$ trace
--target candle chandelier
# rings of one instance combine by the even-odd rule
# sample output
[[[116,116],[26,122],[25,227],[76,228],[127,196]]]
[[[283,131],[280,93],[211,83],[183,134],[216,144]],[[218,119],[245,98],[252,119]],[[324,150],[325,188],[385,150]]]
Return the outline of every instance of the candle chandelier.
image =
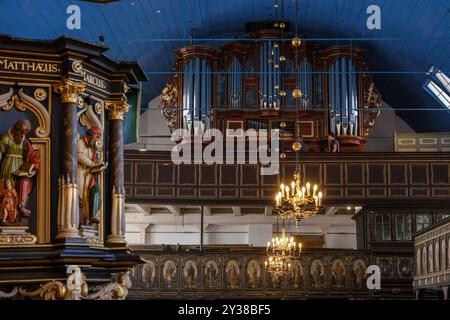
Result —
[[[281,237],[277,237],[268,242],[266,252],[267,250],[267,257],[265,263],[265,267],[266,271],[272,274],[282,275],[291,272],[291,261],[294,259],[298,259],[300,256],[302,248],[302,244],[300,243],[297,244],[292,236],[290,238],[286,236],[286,229],[283,224]]]
[[[285,219],[291,219],[295,220],[297,226],[299,226],[302,220],[315,215],[322,209],[322,201],[323,195],[321,191],[318,191],[318,186],[316,185],[312,186],[308,181],[305,185],[302,185],[301,173],[297,168],[294,177],[294,181],[292,181],[291,186],[280,184],[280,190],[275,196],[276,206],[275,211],[280,218]]]
[[[282,220],[289,219],[295,220],[296,225],[298,227],[303,219],[313,216],[321,210],[322,206],[323,193],[321,192],[316,184],[313,185],[309,182],[304,183],[301,172],[299,162],[299,155],[302,145],[299,140],[299,135],[300,127],[298,120],[296,126],[297,140],[292,147],[296,154],[296,168],[294,173],[293,180],[290,185],[280,184],[280,190],[275,197],[275,207],[274,211]]]

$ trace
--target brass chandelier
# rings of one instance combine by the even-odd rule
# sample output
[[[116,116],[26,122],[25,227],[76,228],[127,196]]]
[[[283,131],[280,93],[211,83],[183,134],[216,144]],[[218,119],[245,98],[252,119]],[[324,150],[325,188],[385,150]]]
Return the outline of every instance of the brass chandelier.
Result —
[[[286,235],[286,229],[283,224],[282,230],[282,234],[280,238],[278,236],[267,243],[267,257],[265,263],[265,267],[266,271],[272,274],[280,275],[285,274],[291,271],[291,260],[299,258],[301,253],[302,248],[302,244],[300,243],[297,244],[292,236],[289,239]]]
[[[298,160],[297,162],[297,168],[294,174],[294,181],[292,181],[291,186],[285,186],[282,182],[280,185],[280,190],[275,197],[276,207],[274,210],[279,217],[283,219],[294,219],[298,227],[303,219],[313,216],[321,210],[322,204],[323,193],[319,191],[317,185],[312,186],[308,181],[305,185],[302,185],[300,170],[298,168]]]

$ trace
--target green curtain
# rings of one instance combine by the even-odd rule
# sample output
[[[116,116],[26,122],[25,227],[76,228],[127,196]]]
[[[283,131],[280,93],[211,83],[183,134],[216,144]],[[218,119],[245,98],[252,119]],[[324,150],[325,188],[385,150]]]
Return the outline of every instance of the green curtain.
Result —
[[[141,87],[137,88],[130,88],[127,94],[128,102],[130,106],[129,110],[125,117],[124,124],[124,132],[123,130],[124,137],[124,141],[125,145],[128,144],[137,143],[139,139],[139,133],[138,135],[139,125],[140,110],[141,96]]]

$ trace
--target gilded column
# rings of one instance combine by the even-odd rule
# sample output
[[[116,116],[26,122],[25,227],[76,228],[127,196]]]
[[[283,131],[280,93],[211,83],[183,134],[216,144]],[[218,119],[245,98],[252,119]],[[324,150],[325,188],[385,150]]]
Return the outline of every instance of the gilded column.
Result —
[[[125,243],[125,223],[124,204],[125,198],[123,164],[124,166],[124,152],[123,129],[123,122],[125,114],[128,112],[129,106],[127,100],[121,100],[119,101],[105,101],[105,107],[109,113],[110,126],[109,133],[109,160],[110,164],[109,171],[110,174],[109,179],[112,186],[111,224],[110,234],[108,236],[106,242],[109,244],[118,244]]]
[[[78,156],[77,151],[78,128],[77,121],[77,108],[81,94],[85,89],[84,83],[67,79],[65,79],[55,86],[55,91],[61,95],[62,110],[61,147],[61,170],[59,180],[59,196],[56,239],[79,238],[80,236],[78,228],[79,224],[79,207],[77,177]]]

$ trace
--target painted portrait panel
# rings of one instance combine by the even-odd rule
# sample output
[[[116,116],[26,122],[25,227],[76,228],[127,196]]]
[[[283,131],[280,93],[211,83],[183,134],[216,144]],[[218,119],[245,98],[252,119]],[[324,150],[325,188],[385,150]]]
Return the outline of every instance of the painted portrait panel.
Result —
[[[163,268],[163,273],[164,285],[166,288],[170,288],[177,287],[178,282],[177,281],[177,267],[175,262],[171,260],[168,260],[164,263]]]
[[[217,288],[219,284],[219,266],[217,261],[213,260],[210,260],[206,262],[204,270],[204,275],[205,287],[208,288],[212,289],[213,288]]]
[[[333,261],[331,268],[332,279],[332,283],[333,287],[340,288],[341,288],[345,287],[346,273],[346,267],[344,262],[340,259],[337,259]]]
[[[359,259],[355,260],[352,267],[354,283],[357,288],[363,288],[367,277],[367,272],[366,274],[367,268],[366,264],[362,259]]]
[[[412,277],[413,273],[413,262],[412,258],[400,258],[400,256],[397,260],[398,273],[399,277],[399,278],[408,279]]]
[[[198,271],[197,265],[195,261],[191,260],[187,260],[184,265],[183,272],[183,277],[185,285],[189,288],[193,288],[197,287]]]
[[[156,266],[155,262],[152,260],[146,260],[145,264],[141,266],[141,282],[143,287],[147,288],[151,288],[155,287],[156,283],[156,277],[157,273]]]
[[[225,270],[225,276],[227,287],[232,289],[237,288],[239,287],[241,282],[240,279],[240,270],[238,262],[235,260],[229,260],[226,265]]]
[[[261,268],[260,263],[256,260],[250,260],[248,263],[246,270],[247,280],[247,284],[249,288],[256,288],[260,286],[261,278]]]
[[[394,270],[393,261],[392,257],[377,257],[377,264],[380,268],[381,272],[381,276],[385,278],[393,278],[394,274]]]
[[[290,285],[294,288],[299,288],[302,286],[303,272],[303,267],[301,261],[297,259],[296,259],[291,262],[290,282]]]
[[[310,269],[311,283],[313,288],[321,288],[325,287],[325,273],[324,266],[321,260],[317,259],[316,259],[312,261]]]

